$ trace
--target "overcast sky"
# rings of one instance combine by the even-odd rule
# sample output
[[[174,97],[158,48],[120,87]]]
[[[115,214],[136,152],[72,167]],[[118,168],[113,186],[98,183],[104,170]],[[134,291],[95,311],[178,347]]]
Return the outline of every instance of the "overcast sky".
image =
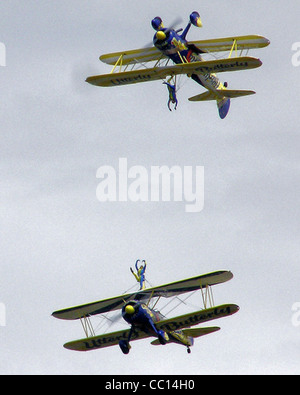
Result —
[[[1,345],[0,374],[300,374],[300,327],[295,325],[293,305],[300,301],[299,286],[299,105],[300,68],[292,65],[292,43],[300,42],[299,23],[300,5],[297,0],[278,0],[275,5],[266,0],[238,1],[119,1],[40,0],[1,1],[0,40],[6,47],[5,66],[0,66],[1,102],[1,207],[1,254],[0,299],[2,310],[0,333]],[[130,354],[126,356],[116,347],[85,353],[67,351],[62,346],[65,342],[84,337],[80,323],[57,320],[50,315],[55,310],[118,295],[136,284],[129,270],[137,259],[147,259],[147,280],[154,286],[221,269],[232,270],[234,279],[215,288],[215,304],[236,303],[241,307],[239,313],[212,324],[221,326],[221,331],[197,340],[191,354],[177,344],[154,348],[148,340],[133,342]],[[257,95],[232,100],[230,112],[225,120],[221,120],[214,102],[192,103],[186,99],[204,91],[196,82],[183,78],[178,94],[179,104],[176,112],[167,110],[167,91],[160,81],[115,88],[99,88],[85,83],[86,76],[110,72],[110,67],[98,61],[101,54],[144,47],[152,41],[151,19],[159,14],[167,25],[181,16],[183,28],[193,10],[200,11],[203,29],[192,28],[187,38],[194,40],[236,35],[261,34],[271,41],[270,47],[250,52],[262,60],[262,68],[219,75],[233,89],[253,89]],[[204,166],[204,209],[197,213],[186,213],[183,202],[99,202],[96,196],[98,168],[105,165],[118,169],[119,158],[127,158],[128,166]],[[192,302],[200,305],[200,294]]]

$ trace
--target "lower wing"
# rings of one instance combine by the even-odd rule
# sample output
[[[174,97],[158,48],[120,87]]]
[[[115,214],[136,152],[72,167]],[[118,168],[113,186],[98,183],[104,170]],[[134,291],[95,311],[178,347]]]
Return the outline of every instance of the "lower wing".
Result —
[[[194,74],[203,74],[245,70],[259,67],[263,64],[259,59],[251,57],[239,57],[237,58],[231,58],[216,60],[176,64],[172,66],[157,67],[121,72],[112,73],[88,77],[86,80],[90,84],[103,87],[108,87],[125,85],[164,79],[169,76],[183,74],[191,75]]]
[[[225,317],[233,314],[239,311],[239,307],[234,304],[227,304],[206,309],[180,316],[169,319],[163,320],[157,323],[156,322],[156,327],[161,330],[168,331],[172,331],[191,327],[201,323],[216,319]]]
[[[120,340],[127,340],[129,335],[130,329],[126,329],[128,330],[123,330],[92,337],[77,340],[66,343],[64,346],[66,349],[78,351],[87,351],[118,345]],[[139,329],[135,328],[131,336],[131,341],[136,340],[143,339],[149,337],[149,335]]]

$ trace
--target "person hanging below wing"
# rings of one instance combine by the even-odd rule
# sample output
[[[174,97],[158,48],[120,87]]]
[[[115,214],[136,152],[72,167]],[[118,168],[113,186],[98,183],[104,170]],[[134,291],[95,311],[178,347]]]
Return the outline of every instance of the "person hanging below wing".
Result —
[[[146,262],[147,261],[143,260],[141,265],[138,268],[138,262],[139,264],[140,260],[137,260],[135,264],[136,272],[135,274],[134,270],[130,267],[130,269],[132,273],[136,279],[140,284],[140,290],[146,289],[145,288],[145,278]]]
[[[170,106],[171,103],[175,104],[174,109],[176,110],[178,102],[176,95],[176,84],[174,84],[174,85],[170,83],[173,77],[169,77],[171,78],[166,82],[164,80],[163,84],[167,85],[167,87],[169,94],[168,107],[171,112],[172,110]]]

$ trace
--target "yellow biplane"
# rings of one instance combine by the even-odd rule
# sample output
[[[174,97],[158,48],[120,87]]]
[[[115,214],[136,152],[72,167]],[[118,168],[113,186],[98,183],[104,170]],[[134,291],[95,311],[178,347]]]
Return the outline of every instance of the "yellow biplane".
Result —
[[[160,17],[152,19],[152,25],[156,32],[153,39],[154,46],[144,48],[101,55],[100,60],[105,63],[113,66],[111,73],[87,77],[86,81],[93,85],[105,87],[119,86],[157,80],[162,80],[167,85],[169,92],[169,99],[168,106],[171,111],[170,103],[174,104],[176,109],[177,103],[176,90],[176,76],[183,74],[189,76],[208,91],[189,98],[190,101],[202,101],[213,100],[217,102],[220,117],[224,119],[229,110],[230,99],[255,94],[253,90],[235,90],[227,89],[228,84],[220,81],[215,73],[253,69],[261,66],[262,62],[254,57],[247,56],[248,50],[256,48],[262,48],[269,45],[270,41],[264,37],[257,35],[235,36],[230,37],[195,41],[187,41],[186,36],[192,24],[198,27],[202,27],[202,23],[198,12],[194,12],[189,15],[191,19],[185,29],[176,30],[172,28],[165,28]],[[229,55],[225,58],[217,59],[204,59],[212,54],[229,51]],[[155,63],[148,68],[149,62]],[[170,59],[173,64],[169,65]]]
[[[155,287],[148,288],[114,297],[78,306],[56,311],[52,315],[56,318],[67,320],[80,320],[82,324],[86,337],[82,339],[69,342],[63,345],[67,349],[79,351],[89,351],[111,346],[119,345],[124,354],[128,354],[131,347],[130,341],[152,337],[156,338],[150,343],[155,345],[171,343],[181,344],[187,347],[189,354],[195,338],[217,331],[219,327],[191,327],[216,319],[229,316],[237,312],[240,308],[234,304],[214,305],[212,286],[229,281],[233,276],[230,271],[218,271]],[[194,292],[201,290],[203,306],[200,310],[172,318],[166,318],[161,312],[156,309],[157,304],[161,298],[177,297],[182,294]],[[121,310],[122,317],[132,327],[113,332],[96,335],[92,322],[92,317],[100,315],[111,321],[107,314],[117,310]]]

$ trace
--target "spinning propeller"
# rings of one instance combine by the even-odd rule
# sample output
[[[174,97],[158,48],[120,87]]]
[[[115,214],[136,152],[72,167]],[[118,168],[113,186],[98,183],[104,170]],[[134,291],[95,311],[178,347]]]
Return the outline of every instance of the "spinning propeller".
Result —
[[[175,26],[182,22],[182,18],[177,18],[169,28],[164,28],[164,26],[161,18],[159,17],[155,17],[151,22],[152,27],[158,32],[155,35],[155,39],[159,41],[163,41],[167,38],[168,34],[171,30],[175,30]],[[183,33],[183,37],[185,38],[185,36],[191,25],[192,24],[197,27],[202,27],[202,24],[200,16],[198,12],[195,11],[190,14],[190,21],[187,26]],[[184,29],[180,29],[175,32],[178,32],[183,30]]]

